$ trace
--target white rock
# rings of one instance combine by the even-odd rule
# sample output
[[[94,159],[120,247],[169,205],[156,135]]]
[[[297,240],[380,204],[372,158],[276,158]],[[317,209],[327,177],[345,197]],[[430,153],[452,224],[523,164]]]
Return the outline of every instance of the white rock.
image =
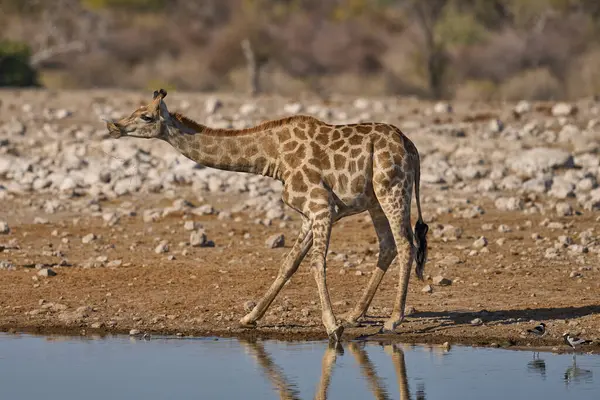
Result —
[[[207,236],[204,231],[200,230],[196,231],[195,231],[190,234],[190,245],[194,247],[206,247],[208,240]]]
[[[573,215],[573,209],[569,203],[564,202],[561,202],[557,203],[555,208],[558,215],[561,216],[569,216]]]
[[[452,281],[440,275],[433,277],[433,282],[435,285],[442,286],[447,286],[452,284]]]
[[[49,277],[56,276],[57,274],[55,271],[49,268],[43,268],[39,270],[37,274],[39,276],[45,277]]]
[[[223,106],[222,102],[217,98],[215,97],[209,97],[205,102],[205,112],[209,114],[214,114],[217,110]]]
[[[268,237],[266,241],[265,242],[266,247],[271,249],[273,248],[284,247],[285,241],[284,235],[282,234],[275,234],[269,237]]]
[[[553,116],[558,117],[563,117],[571,115],[577,112],[577,107],[568,103],[560,102],[555,104],[552,108],[551,112]]]
[[[155,253],[160,254],[165,253],[169,251],[169,247],[168,242],[167,240],[163,240],[155,247],[154,251]]]
[[[450,113],[453,111],[452,107],[449,103],[443,102],[440,102],[436,103],[433,109],[434,112],[437,113]]]
[[[284,112],[287,114],[291,114],[293,115],[298,114],[303,111],[304,107],[301,103],[295,102],[297,103],[292,103],[284,105]]]
[[[531,105],[529,102],[525,100],[521,100],[515,107],[514,109],[515,113],[516,113],[520,115],[527,113],[531,111]]]
[[[0,221],[0,234],[6,234],[10,233],[10,228],[7,222],[3,221]]]
[[[83,244],[87,244],[91,242],[96,239],[96,235],[94,233],[90,233],[88,234],[82,238],[82,242]]]
[[[535,176],[537,173],[549,171],[557,167],[568,168],[572,168],[574,164],[573,156],[565,150],[552,148],[539,147],[524,151],[508,159],[506,165],[514,171],[525,176]]]
[[[483,236],[481,236],[481,237],[474,241],[475,242],[471,245],[476,249],[480,249],[487,246],[488,242],[488,240]]]
[[[505,211],[518,211],[524,209],[524,203],[522,199],[514,197],[507,198],[505,197],[501,197],[496,199],[494,203],[495,207],[500,210]]]

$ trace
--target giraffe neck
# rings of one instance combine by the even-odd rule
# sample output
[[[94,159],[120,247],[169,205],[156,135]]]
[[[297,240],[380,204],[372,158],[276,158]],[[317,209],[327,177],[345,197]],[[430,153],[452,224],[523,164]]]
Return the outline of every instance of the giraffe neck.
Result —
[[[268,144],[272,142],[270,129],[255,129],[251,131],[213,129],[186,119],[179,114],[172,125],[168,125],[163,139],[170,144],[186,157],[204,166],[224,170],[250,173],[278,178],[276,154]]]

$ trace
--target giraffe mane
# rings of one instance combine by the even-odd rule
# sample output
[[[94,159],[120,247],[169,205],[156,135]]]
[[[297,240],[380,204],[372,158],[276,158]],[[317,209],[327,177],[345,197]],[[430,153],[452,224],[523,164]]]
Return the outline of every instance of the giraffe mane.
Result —
[[[270,129],[276,128],[295,122],[305,122],[318,121],[315,117],[304,115],[296,115],[273,120],[267,120],[253,127],[241,129],[213,129],[199,123],[179,112],[170,113],[171,117],[178,121],[186,127],[198,133],[200,132],[215,136],[238,136],[251,134]]]

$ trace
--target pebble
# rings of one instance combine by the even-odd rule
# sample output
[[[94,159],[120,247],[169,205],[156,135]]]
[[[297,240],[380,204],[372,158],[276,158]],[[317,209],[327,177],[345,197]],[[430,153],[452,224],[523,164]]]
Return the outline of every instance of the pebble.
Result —
[[[165,253],[169,251],[169,247],[168,242],[167,240],[163,240],[155,247],[154,251],[155,253],[160,254]]]
[[[432,293],[433,291],[433,289],[431,285],[428,285],[424,286],[421,290],[421,292],[426,293]]]
[[[47,277],[52,277],[57,275],[57,273],[53,270],[49,268],[43,268],[39,270],[37,274],[38,276]]]
[[[265,242],[265,246],[270,249],[284,247],[285,243],[285,239],[283,234],[279,233],[281,234],[275,234],[268,237]]]
[[[93,241],[96,240],[97,237],[96,236],[94,233],[90,233],[86,235],[85,235],[81,240],[83,244],[88,244]]]
[[[440,286],[448,286],[452,284],[452,281],[440,275],[433,277],[432,282],[433,280],[433,284]]]
[[[141,333],[140,330],[136,329],[132,329],[129,331],[129,335],[132,336],[136,336],[140,334]]]
[[[483,235],[476,240],[474,242],[472,245],[475,249],[480,249],[488,245],[488,241]]]
[[[3,221],[0,221],[0,234],[6,234],[10,233],[10,228],[7,222]]]
[[[470,324],[474,326],[478,326],[483,324],[483,320],[480,318],[476,318],[472,320],[471,319]]]
[[[254,308],[256,306],[256,302],[252,301],[253,300],[249,300],[245,302],[244,301],[243,308],[246,313],[247,313],[251,312]]]

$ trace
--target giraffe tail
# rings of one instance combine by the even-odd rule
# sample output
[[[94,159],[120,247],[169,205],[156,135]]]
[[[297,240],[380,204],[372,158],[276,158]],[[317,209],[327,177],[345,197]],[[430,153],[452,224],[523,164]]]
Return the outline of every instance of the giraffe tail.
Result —
[[[416,161],[414,179],[416,203],[418,212],[418,219],[414,227],[416,246],[416,253],[415,257],[416,265],[415,271],[418,279],[422,281],[424,280],[423,274],[424,272],[424,267],[427,260],[427,235],[429,227],[423,220],[420,202],[420,160],[417,156]]]

